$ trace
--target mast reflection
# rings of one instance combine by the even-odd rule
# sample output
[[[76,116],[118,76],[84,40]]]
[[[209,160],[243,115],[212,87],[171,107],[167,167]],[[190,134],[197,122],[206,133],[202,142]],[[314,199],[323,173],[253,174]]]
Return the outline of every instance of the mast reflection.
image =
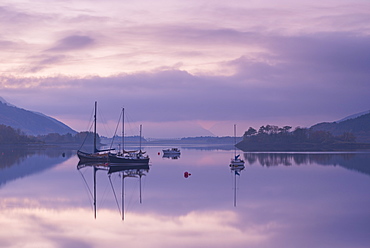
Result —
[[[236,207],[237,203],[237,185],[238,177],[240,180],[241,171],[245,169],[245,166],[243,165],[230,165],[230,169],[234,176],[234,188],[233,186],[234,192],[234,207]]]
[[[140,205],[142,202],[142,197],[141,182],[142,176],[145,176],[149,171],[149,165],[147,164],[130,165],[114,164],[111,163],[109,166],[109,170],[108,172],[109,178],[114,173],[119,173],[120,177],[122,178],[122,182],[121,199],[122,200],[121,205],[122,210],[121,213],[122,219],[123,221],[125,216],[124,213],[124,179],[128,177],[137,178],[139,178],[139,197]]]
[[[137,164],[139,165],[128,165],[109,163],[79,163],[77,166],[77,170],[80,172],[93,200],[93,205],[94,217],[96,220],[97,212],[97,208],[96,203],[97,197],[96,190],[97,192],[96,181],[96,172],[100,170],[107,171],[107,175],[111,185],[114,196],[123,221],[124,219],[124,206],[125,204],[124,199],[124,195],[125,190],[124,185],[124,179],[128,177],[135,178],[139,178],[139,197],[140,205],[142,202],[142,197],[141,182],[142,176],[145,176],[149,171],[149,165]],[[113,184],[111,180],[111,175],[115,173],[118,174],[122,181],[121,184],[121,208],[118,202],[116,193]],[[93,168],[93,180],[94,188],[92,193],[85,178],[83,174],[80,170],[85,167],[89,167]]]

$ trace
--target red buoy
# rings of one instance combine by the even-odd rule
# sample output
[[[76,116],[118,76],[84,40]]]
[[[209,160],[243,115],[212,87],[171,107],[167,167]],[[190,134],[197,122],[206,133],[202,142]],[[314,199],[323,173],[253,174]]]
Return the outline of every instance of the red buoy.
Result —
[[[187,178],[192,175],[190,174],[192,173],[187,172],[184,172],[184,177]]]

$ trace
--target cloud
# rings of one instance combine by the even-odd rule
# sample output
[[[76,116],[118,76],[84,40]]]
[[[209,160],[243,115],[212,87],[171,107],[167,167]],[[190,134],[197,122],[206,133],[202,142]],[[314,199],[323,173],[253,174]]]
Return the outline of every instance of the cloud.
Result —
[[[73,108],[73,113],[78,119],[83,116],[87,119],[86,113],[93,101],[98,100],[104,110],[110,106],[123,106],[134,111],[133,116],[134,121],[157,122],[234,120],[245,121],[254,119],[278,121],[280,119],[291,120],[314,115],[324,116],[327,112],[331,112],[341,117],[354,112],[365,110],[369,103],[367,95],[368,85],[366,77],[359,79],[356,83],[360,88],[353,87],[353,83],[344,79],[338,80],[337,71],[324,69],[329,66],[322,62],[320,50],[316,50],[308,45],[303,46],[317,52],[317,57],[307,50],[297,54],[283,51],[293,44],[287,43],[286,47],[281,45],[275,50],[281,53],[282,62],[269,63],[267,56],[266,61],[256,61],[247,57],[242,57],[225,64],[237,68],[237,74],[230,76],[219,76],[193,75],[185,71],[174,70],[135,73],[104,77],[86,77],[82,78],[68,77],[31,78],[21,80],[14,78],[3,78],[4,84],[29,86],[12,90],[21,95],[31,95],[38,96],[36,101],[33,96],[30,101],[23,99],[23,104],[41,112],[52,113],[56,115],[73,115],[68,111]],[[115,121],[118,110],[104,111],[108,118]],[[346,78],[356,77],[358,71],[348,68]],[[345,102],[339,109],[337,98]],[[52,102],[40,109],[44,102]],[[325,44],[330,45],[328,40]],[[43,94],[39,95],[40,89]]]
[[[370,103],[366,94],[369,90],[370,41],[367,3],[360,1],[348,5],[346,0],[339,4],[311,2],[299,4],[288,1],[288,6],[262,1],[257,3],[219,2],[208,4],[195,2],[179,4],[175,2],[168,6],[156,5],[132,5],[120,12],[121,3],[81,5],[72,7],[61,4],[62,12],[58,7],[51,10],[28,8],[2,7],[3,19],[11,28],[2,27],[0,41],[4,48],[1,54],[6,62],[2,64],[3,71],[8,72],[0,77],[1,94],[16,105],[72,120],[76,124],[79,119],[85,119],[85,112],[96,99],[103,108],[125,106],[136,111],[134,120],[155,123],[188,121],[208,123],[232,121],[278,124],[294,125],[299,122],[303,126],[326,120],[339,119],[347,115],[367,110]],[[108,120],[116,120],[116,111],[107,110]],[[19,16],[19,36],[15,34],[17,25],[10,22]],[[53,13],[57,18],[46,22]]]
[[[20,69],[25,73],[35,73],[59,64],[64,61],[67,57],[68,56],[62,55],[53,55],[41,54],[43,55],[36,56],[32,56],[28,59],[32,62],[27,65],[24,66]]]
[[[36,18],[31,15],[21,11],[8,7],[0,6],[0,21],[9,25],[15,25],[24,24],[28,22],[32,22],[35,21]]]
[[[56,45],[45,51],[64,52],[73,50],[77,50],[84,49],[94,44],[94,39],[88,36],[76,35],[72,35],[59,40],[56,44]]]
[[[311,35],[305,35],[293,37],[278,37],[267,45],[273,50],[280,60],[285,60],[290,63],[294,63],[301,66],[301,70],[314,69],[322,72],[324,71],[333,73],[334,72],[339,73],[348,72],[352,74],[359,72],[367,72],[368,67],[370,64],[370,56],[368,55],[370,52],[370,36],[366,35],[361,35],[354,33],[319,33]]]
[[[3,48],[13,47],[14,46],[14,42],[9,41],[5,40],[0,40],[0,46]]]

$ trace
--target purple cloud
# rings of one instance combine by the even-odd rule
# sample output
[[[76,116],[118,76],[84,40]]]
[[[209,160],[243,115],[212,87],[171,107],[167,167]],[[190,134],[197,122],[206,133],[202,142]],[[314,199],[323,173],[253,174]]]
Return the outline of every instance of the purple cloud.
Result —
[[[66,52],[64,51],[77,50],[84,49],[94,44],[94,39],[88,36],[72,35],[59,40],[55,46],[47,50],[47,51]]]
[[[160,14],[146,10],[146,18],[142,19],[140,14],[124,14],[111,11],[116,5],[108,6],[101,13],[95,5],[80,9],[65,8],[65,12],[54,9],[58,17],[48,22],[40,22],[51,15],[34,9],[0,7],[0,19],[13,28],[2,28],[0,42],[3,46],[4,71],[10,73],[0,76],[1,95],[17,105],[55,116],[67,116],[72,119],[89,119],[84,115],[93,101],[98,100],[110,120],[115,120],[117,113],[111,106],[123,106],[135,110],[133,118],[138,121],[151,122],[174,122],[197,121],[209,123],[227,121],[264,124],[280,124],[308,126],[320,121],[332,121],[357,112],[368,110],[369,101],[370,55],[369,17],[366,3],[358,1],[353,5],[346,5],[342,2],[329,7],[328,3],[307,2],[307,9],[295,3],[286,6],[257,4],[253,5],[225,3],[210,4],[199,12],[199,5],[194,2],[178,10],[175,5]],[[11,22],[17,16],[21,17],[18,25]],[[41,39],[34,39],[36,33],[46,35]],[[32,23],[26,33],[24,28],[27,22]],[[63,38],[54,43],[55,37],[59,37],[64,32]],[[173,19],[165,16],[171,12]],[[23,28],[16,33],[16,26]]]

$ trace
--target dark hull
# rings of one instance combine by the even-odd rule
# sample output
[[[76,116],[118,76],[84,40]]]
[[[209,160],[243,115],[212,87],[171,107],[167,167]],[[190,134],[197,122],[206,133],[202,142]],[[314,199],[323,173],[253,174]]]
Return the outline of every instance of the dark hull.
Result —
[[[77,154],[80,160],[80,162],[84,163],[89,162],[108,162],[109,160],[108,154],[102,154],[90,153],[86,153],[81,151],[77,151]]]
[[[149,158],[129,158],[118,156],[113,154],[109,154],[109,162],[112,163],[120,164],[137,165],[148,165],[149,161]]]

